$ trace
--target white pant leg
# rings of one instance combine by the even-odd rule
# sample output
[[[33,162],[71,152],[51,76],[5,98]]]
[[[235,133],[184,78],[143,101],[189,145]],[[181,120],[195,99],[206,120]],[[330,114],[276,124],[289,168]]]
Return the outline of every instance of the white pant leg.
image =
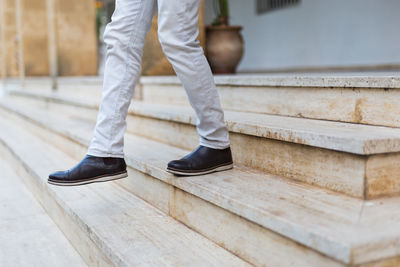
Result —
[[[200,144],[208,147],[220,149],[227,148],[230,144],[228,131],[224,121],[224,114],[221,108],[219,97],[209,65],[204,55],[204,52],[197,39],[198,33],[198,19],[200,4],[200,0],[157,0],[158,4],[158,33],[160,42],[164,52],[171,63],[178,77],[184,86],[190,102],[196,113],[198,119],[197,124],[197,128],[200,139]]]
[[[124,143],[123,137],[126,129],[126,118],[128,109],[137,80],[140,69],[141,59],[145,40],[145,36],[151,26],[151,22],[156,10],[157,4],[156,0],[116,0],[116,7],[112,16],[112,20],[106,27],[104,35],[104,41],[107,47],[102,96],[102,100],[92,141],[88,150],[89,155],[104,157],[124,157],[123,149]]]

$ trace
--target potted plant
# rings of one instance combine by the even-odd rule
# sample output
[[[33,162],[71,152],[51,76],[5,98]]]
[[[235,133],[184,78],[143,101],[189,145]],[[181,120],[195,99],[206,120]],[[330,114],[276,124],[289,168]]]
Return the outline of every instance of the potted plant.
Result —
[[[244,49],[244,42],[240,32],[243,28],[240,26],[231,26],[229,23],[229,0],[214,0],[214,10],[216,14],[216,17],[213,22],[212,25],[206,26],[206,55],[211,67],[213,73],[218,74],[231,74],[236,72],[236,68],[242,58]]]

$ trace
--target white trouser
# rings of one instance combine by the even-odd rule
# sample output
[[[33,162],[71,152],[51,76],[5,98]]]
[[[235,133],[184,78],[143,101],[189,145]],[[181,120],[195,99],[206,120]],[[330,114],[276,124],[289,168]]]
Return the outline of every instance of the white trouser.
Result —
[[[93,138],[87,154],[102,157],[123,157],[123,139],[126,128],[126,118],[128,109],[139,74],[142,54],[146,34],[151,26],[152,18],[158,9],[158,36],[164,52],[171,63],[187,94],[190,102],[196,113],[198,119],[197,128],[200,139],[200,144],[212,148],[222,149],[229,146],[229,140],[228,131],[224,121],[224,115],[220,105],[219,97],[209,65],[197,38],[198,34],[198,17],[200,5],[200,0],[116,0],[116,8],[112,17],[112,21],[107,25],[104,35],[104,41],[107,48],[102,99]]]

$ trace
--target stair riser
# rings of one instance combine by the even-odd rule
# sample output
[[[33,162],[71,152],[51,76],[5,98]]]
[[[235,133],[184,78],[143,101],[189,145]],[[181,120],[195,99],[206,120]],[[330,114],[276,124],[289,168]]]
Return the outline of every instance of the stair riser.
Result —
[[[232,149],[235,163],[311,184],[319,186],[356,197],[370,199],[379,197],[399,194],[400,190],[400,153],[364,156],[303,145],[231,132],[230,137],[232,144]],[[190,150],[198,145],[198,138],[194,125],[129,114],[127,118],[127,131],[131,133],[182,148]],[[72,107],[68,105],[51,102],[44,102],[40,99],[31,99],[23,97],[24,101],[34,106],[64,113],[90,121],[95,121],[97,114],[96,110],[79,107]],[[56,145],[63,143],[59,140]]]
[[[235,163],[243,165],[312,184],[316,184],[333,190],[362,198],[364,194],[364,170],[366,161],[365,157],[295,144],[231,132],[230,137],[232,144],[233,155]],[[194,125],[186,124],[146,117],[136,116],[130,114],[127,118],[127,131],[131,133],[182,148],[190,150],[198,145],[198,137]],[[45,109],[61,111],[65,114],[82,117],[89,120],[95,120],[95,111],[77,107],[72,108],[67,105],[26,98],[24,101],[28,101],[29,105]],[[63,143],[62,140],[55,140],[54,144],[57,146]],[[46,138],[46,132],[42,137]]]
[[[288,266],[295,258],[297,266],[308,266],[312,265],[341,266],[338,262],[280,235],[266,229],[237,215],[222,209],[189,193],[182,191],[175,187],[149,175],[129,167],[128,170],[130,178],[117,181],[121,186],[187,225],[228,250],[246,260],[257,265],[263,265],[267,262],[287,260]],[[8,118],[17,123],[23,123],[26,130],[45,140],[77,160],[81,160],[87,149],[87,145],[76,142],[32,122],[10,113],[4,113],[0,108],[0,115]],[[298,256],[282,258],[285,253]],[[269,248],[261,253],[257,249],[261,247]],[[198,211],[192,210],[200,204]],[[211,225],[225,227],[207,227]],[[208,224],[203,220],[207,220]]]
[[[358,155],[280,141],[231,132],[230,137],[234,159],[235,163],[311,184],[313,184],[356,197],[369,199],[389,195],[397,195],[400,191],[400,154],[396,153],[366,156]],[[175,146],[190,150],[198,145],[198,139],[195,127],[192,125],[146,117],[130,115],[128,119],[128,131],[134,134],[140,135]]]
[[[26,186],[31,192],[48,214],[61,230],[80,255],[84,260],[88,266],[111,266],[112,264],[108,258],[101,252],[95,243],[91,240],[89,235],[80,227],[78,222],[69,214],[65,210],[57,201],[55,201],[53,193],[49,190],[47,186],[43,185],[41,178],[36,176],[13,152],[0,140],[0,156],[6,159],[18,174],[18,175]]]
[[[28,95],[11,94],[12,95],[8,96],[12,101],[18,104],[27,105],[27,106],[44,110],[48,110],[49,112],[53,112],[53,111],[62,113],[67,114],[71,117],[78,117],[84,120],[91,121],[96,121],[98,110],[97,108],[85,107],[80,106],[76,105],[72,105],[65,103],[60,103],[54,100],[49,100],[44,98],[27,96]]]
[[[297,117],[329,120],[396,127],[400,127],[400,89],[383,89],[359,88],[355,89],[349,88],[307,88],[285,87],[244,87],[222,86],[218,86],[223,108],[230,110],[263,113]],[[144,84],[142,90],[143,100],[150,103],[154,103],[180,105],[189,105],[184,89],[179,85],[160,85]]]
[[[206,201],[201,200],[191,194],[180,191],[180,190],[142,173],[129,168],[130,174],[135,176],[135,179],[127,179],[121,181],[121,185],[134,192],[137,190],[138,195],[154,205],[176,217],[184,223],[223,246],[225,246],[233,252],[237,250],[239,255],[248,255],[250,261],[253,254],[251,249],[255,250],[261,247],[269,248],[265,251],[265,260],[258,260],[263,263],[275,262],[275,259],[284,265],[293,265],[289,258],[296,259],[296,266],[339,266],[341,265],[314,252],[315,251],[308,252],[308,248],[301,246],[294,242],[279,235],[263,229],[267,234],[258,233],[254,234],[250,230],[259,226],[245,220],[246,224],[241,227],[243,218],[236,223],[232,217],[242,218],[224,210],[220,211],[221,209]],[[46,133],[44,140],[48,141],[55,139],[49,137],[56,134],[51,132],[47,132],[45,128],[33,125]],[[75,151],[85,150],[84,145],[83,148],[70,150],[70,155],[74,155],[77,160],[81,159],[81,154]],[[398,258],[373,263],[375,264],[398,263]],[[83,146],[68,142],[63,143],[65,144],[64,151],[71,149],[71,146]],[[209,229],[208,225],[217,225],[224,226]],[[232,239],[239,244],[226,245]],[[82,246],[82,239],[78,239],[78,244]],[[101,266],[109,264],[100,262],[102,263],[95,263]],[[362,262],[362,259],[354,259],[355,262]],[[242,235],[233,235],[238,232],[242,233]],[[296,257],[303,257],[304,254],[304,261]],[[29,123],[25,123],[27,131]],[[39,189],[46,188],[42,184]],[[158,195],[155,201],[155,191]],[[246,245],[242,249],[241,245],[242,243]],[[231,233],[233,238],[228,238]],[[93,245],[88,247],[93,250]],[[141,188],[147,188],[147,190],[141,190]],[[221,213],[227,212],[226,216]],[[245,240],[248,235],[249,241]],[[3,116],[11,113],[6,113],[1,116]],[[10,152],[6,154],[10,157]],[[23,166],[19,162],[18,166]],[[23,177],[28,177],[25,173]],[[273,250],[278,246],[278,250]],[[99,256],[94,256],[97,260]],[[43,179],[38,176],[37,179]],[[59,215],[55,218],[61,218]],[[262,240],[266,240],[264,244]],[[63,222],[67,220],[60,220]]]
[[[314,251],[242,218],[216,206],[195,196],[133,169],[129,169],[129,176],[135,178],[122,180],[118,182],[128,190],[143,199],[167,213],[176,219],[220,245],[241,258],[257,266],[265,266],[266,263],[273,266],[289,266],[295,264],[298,266],[343,266],[343,265]],[[291,257],[284,257],[284,255],[291,255]],[[156,199],[153,198],[157,195]]]
[[[100,102],[102,94],[102,83],[98,84],[75,84],[61,83],[56,91],[64,94],[68,93],[67,94],[73,97],[76,97],[76,95],[84,96],[96,101]],[[138,85],[135,88],[133,98],[137,99],[141,99],[142,97],[141,92],[142,94],[142,89],[140,84],[136,84]]]

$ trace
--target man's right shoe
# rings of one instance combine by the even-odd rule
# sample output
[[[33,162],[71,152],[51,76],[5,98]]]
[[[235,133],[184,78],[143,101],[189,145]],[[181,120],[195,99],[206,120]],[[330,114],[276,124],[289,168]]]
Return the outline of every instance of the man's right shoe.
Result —
[[[86,155],[84,159],[74,167],[72,169],[65,171],[60,171],[50,174],[48,179],[48,183],[56,185],[67,186],[80,185],[92,183],[97,182],[102,182],[124,178],[128,176],[126,169],[126,164],[123,158],[101,157],[97,157],[89,155]]]
[[[167,171],[176,175],[183,176],[202,175],[218,171],[228,170],[233,168],[233,164],[231,151],[230,147],[223,149],[215,149],[200,145],[197,149],[192,152],[179,160],[173,160],[168,163]]]

